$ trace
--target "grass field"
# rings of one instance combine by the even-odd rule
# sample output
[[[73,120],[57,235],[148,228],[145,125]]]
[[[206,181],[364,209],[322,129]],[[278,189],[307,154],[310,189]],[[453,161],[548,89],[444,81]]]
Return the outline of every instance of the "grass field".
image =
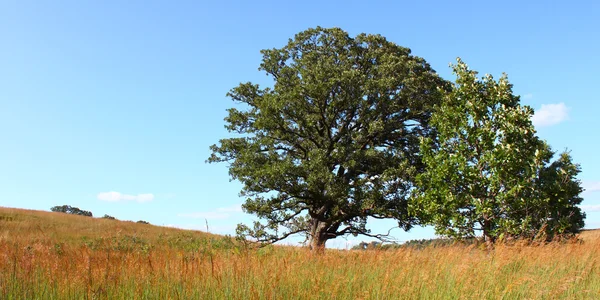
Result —
[[[302,248],[286,247],[268,247],[257,250],[240,248],[233,240],[211,234],[112,220],[99,219],[47,212],[0,208],[0,299],[600,299],[600,231],[583,232],[580,242],[539,246],[501,245],[490,251],[474,246],[456,245],[436,248],[356,251],[328,250],[322,255],[314,255]]]

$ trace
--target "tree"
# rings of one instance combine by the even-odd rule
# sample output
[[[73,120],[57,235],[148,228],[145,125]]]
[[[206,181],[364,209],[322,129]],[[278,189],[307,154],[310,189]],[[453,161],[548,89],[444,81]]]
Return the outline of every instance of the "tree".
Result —
[[[580,180],[576,178],[581,171],[580,165],[574,163],[568,151],[560,154],[559,158],[552,162],[551,159],[554,154],[548,147],[546,151],[546,157],[544,161],[544,166],[539,170],[536,182],[535,194],[530,197],[537,200],[535,206],[529,207],[521,223],[524,238],[540,237],[550,240],[557,237],[568,237],[580,232],[585,225],[584,221],[586,216],[578,206],[584,200],[580,195],[583,191]]]
[[[107,214],[106,214],[101,218],[106,219],[115,220],[116,218]]]
[[[531,122],[533,111],[530,107],[520,105],[520,99],[512,93],[512,86],[505,75],[496,82],[490,74],[479,79],[476,72],[470,69],[458,58],[458,63],[452,67],[457,78],[453,89],[436,108],[431,121],[438,134],[435,138],[426,137],[421,140],[421,148],[426,170],[417,176],[417,187],[414,191],[415,197],[410,210],[421,215],[424,223],[434,225],[438,234],[461,238],[473,238],[480,230],[485,241],[493,242],[500,237],[531,237],[544,228],[557,232],[577,231],[583,225],[580,210],[575,205],[580,203],[580,183],[574,178],[579,172],[579,166],[572,164],[570,156],[563,154],[557,162],[548,165],[553,154],[549,146],[538,138]]]
[[[92,212],[79,209],[80,208],[69,206],[71,205],[64,205],[60,206],[55,206],[51,208],[51,211],[71,214],[84,216],[93,217]]]
[[[373,234],[366,227],[367,218],[396,218],[400,227],[408,230],[418,221],[407,213],[407,202],[415,175],[419,173],[422,165],[419,159],[419,137],[431,134],[428,124],[432,107],[441,99],[440,88],[448,86],[422,58],[412,56],[410,50],[388,41],[380,35],[360,34],[353,38],[339,28],[326,29],[318,27],[299,33],[281,49],[262,50],[263,60],[260,68],[275,80],[273,88],[263,88],[248,82],[233,88],[228,94],[235,102],[243,104],[241,109],[230,108],[225,119],[227,129],[240,136],[220,140],[219,144],[211,146],[212,154],[208,162],[228,162],[230,177],[243,183],[242,196],[247,197],[243,209],[265,221],[255,222],[252,228],[239,224],[238,233],[271,244],[297,233],[306,235],[312,249],[323,249],[327,240],[350,234],[384,238],[384,234]]]

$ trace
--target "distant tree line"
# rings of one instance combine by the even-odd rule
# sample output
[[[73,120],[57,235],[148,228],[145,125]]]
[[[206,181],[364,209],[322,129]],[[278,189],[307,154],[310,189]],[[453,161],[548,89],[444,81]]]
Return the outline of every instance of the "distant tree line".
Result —
[[[458,243],[470,245],[470,244],[479,243],[478,239],[474,238],[459,240],[448,238],[436,238],[432,239],[422,239],[410,240],[403,243],[384,243],[376,241],[366,242],[362,242],[352,248],[352,250],[375,250],[408,249],[406,248],[415,249],[421,249],[427,247],[436,247],[449,246]]]
[[[93,215],[91,211],[82,210],[82,209],[68,205],[64,205],[60,206],[55,206],[50,209],[53,212],[57,212],[84,216],[93,217]],[[106,214],[100,218],[104,219],[115,220],[116,220],[116,218],[110,215]],[[150,224],[149,222],[142,220],[140,220],[135,223],[144,224]]]
[[[74,207],[69,205],[63,205],[61,206],[55,206],[51,208],[52,213],[53,212],[58,212],[76,215],[86,216],[89,217],[93,217],[93,216],[92,212],[84,210],[79,209],[78,207]]]

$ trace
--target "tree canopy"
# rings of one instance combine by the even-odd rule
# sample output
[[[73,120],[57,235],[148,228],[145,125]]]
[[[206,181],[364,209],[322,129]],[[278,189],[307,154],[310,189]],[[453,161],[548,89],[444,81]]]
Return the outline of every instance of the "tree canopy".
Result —
[[[556,160],[551,161],[554,154],[548,147],[545,152],[544,165],[539,169],[535,184],[534,194],[530,197],[537,200],[525,213],[520,214],[524,217],[521,222],[522,236],[527,237],[537,236],[550,240],[556,237],[570,236],[579,232],[584,228],[586,215],[579,206],[584,199],[579,195],[583,192],[581,181],[576,177],[581,171],[581,167],[574,163],[569,152],[562,152]]]
[[[260,69],[273,78],[274,86],[263,88],[250,82],[241,84],[230,91],[227,96],[243,106],[227,110],[226,128],[238,136],[221,140],[211,147],[212,153],[208,162],[228,162],[230,177],[243,183],[241,195],[247,198],[242,209],[262,219],[252,226],[238,225],[238,233],[271,243],[298,233],[306,235],[313,249],[322,249],[327,240],[350,234],[383,237],[366,229],[367,218],[395,218],[401,228],[408,230],[419,220],[408,212],[408,202],[415,177],[424,169],[419,154],[419,138],[433,135],[429,123],[432,107],[440,101],[443,90],[450,85],[440,78],[424,59],[412,55],[410,50],[388,41],[380,35],[359,34],[355,38],[339,28],[326,29],[318,27],[299,33],[282,48],[264,50]]]
[[[497,82],[490,74],[478,79],[476,71],[471,70],[459,59],[453,70],[457,77],[453,88],[436,107],[431,122],[438,133],[436,137],[424,137],[421,142],[423,160],[426,166],[425,171],[417,175],[418,188],[414,190],[416,196],[411,205],[411,211],[421,217],[424,223],[434,225],[437,233],[448,236],[463,238],[473,238],[480,230],[485,240],[492,242],[501,237],[532,237],[543,231],[554,234],[574,233],[583,227],[584,216],[576,205],[583,200],[578,196],[582,189],[576,177],[580,170],[579,166],[573,163],[568,153],[563,153],[557,161],[551,163],[553,153],[545,142],[539,139],[531,122],[533,111],[530,107],[520,105],[519,97],[513,94],[512,87],[505,74]]]

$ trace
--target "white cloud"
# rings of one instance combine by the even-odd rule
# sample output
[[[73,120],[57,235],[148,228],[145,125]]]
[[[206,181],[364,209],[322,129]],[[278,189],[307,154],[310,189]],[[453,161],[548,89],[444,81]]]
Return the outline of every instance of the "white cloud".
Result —
[[[520,98],[525,99],[531,99],[533,98],[533,94],[529,93],[524,95]]]
[[[145,194],[131,195],[119,193],[120,192],[111,191],[109,192],[105,192],[97,194],[97,199],[99,200],[111,202],[128,201],[135,201],[140,203],[152,201],[154,199],[154,195],[149,193]]]
[[[178,214],[179,217],[198,218],[210,220],[226,219],[230,217],[230,214],[221,212],[212,211],[210,212],[198,212],[190,213]]]
[[[582,208],[581,209],[587,212],[596,212],[600,211],[600,205],[582,205],[578,207]]]
[[[208,229],[210,233],[223,234],[227,234],[234,235],[237,225],[209,225]],[[184,225],[178,224],[168,224],[163,226],[168,227],[187,230],[203,231],[207,232],[206,224],[188,224]]]
[[[542,104],[541,109],[537,110],[532,118],[533,124],[537,127],[543,127],[548,126],[555,125],[569,119],[569,114],[568,116],[569,109],[563,102],[556,104]]]
[[[600,181],[585,181],[582,185],[585,191],[583,192],[587,193],[596,192],[600,191]]]
[[[236,205],[229,206],[227,207],[223,207],[217,208],[217,212],[227,213],[228,212],[243,212],[242,208],[240,204],[236,204]]]
[[[214,210],[215,211],[201,212],[187,213],[179,214],[180,217],[198,218],[210,220],[228,219],[233,214],[243,212],[240,204],[224,207],[220,207]]]

